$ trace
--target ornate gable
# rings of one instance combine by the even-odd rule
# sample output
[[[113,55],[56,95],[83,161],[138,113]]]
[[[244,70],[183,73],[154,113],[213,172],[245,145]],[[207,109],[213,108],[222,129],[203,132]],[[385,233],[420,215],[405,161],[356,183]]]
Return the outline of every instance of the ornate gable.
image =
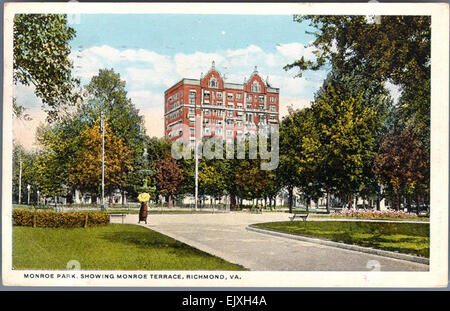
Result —
[[[202,75],[200,83],[202,87],[206,88],[210,88],[223,89],[224,87],[224,82],[222,77],[219,72],[215,69],[215,62],[213,61],[210,69],[204,77]]]
[[[265,93],[266,91],[267,85],[259,75],[257,69],[256,65],[254,71],[250,77],[245,83],[245,87],[246,92],[253,93]]]

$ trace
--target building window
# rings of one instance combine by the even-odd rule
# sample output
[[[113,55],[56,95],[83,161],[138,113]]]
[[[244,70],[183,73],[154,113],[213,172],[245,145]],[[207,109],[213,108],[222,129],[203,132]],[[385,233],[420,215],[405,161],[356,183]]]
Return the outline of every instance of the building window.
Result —
[[[276,112],[276,106],[272,105],[270,107],[270,111],[272,112]]]
[[[228,130],[226,131],[227,135],[228,136],[232,136],[233,135],[233,131],[232,130]]]
[[[264,96],[260,95],[259,98],[259,102],[262,103],[264,102]]]
[[[234,95],[231,93],[227,93],[227,96],[228,100],[233,100],[234,99]]]
[[[228,111],[227,114],[228,117],[233,117],[233,111]]]
[[[247,97],[247,101],[252,101],[253,100],[253,96],[250,94],[248,94]]]
[[[215,95],[217,95],[217,98],[222,98],[222,94],[223,93],[219,92]]]
[[[246,116],[246,122],[254,123],[253,122],[253,115],[251,113],[247,113]]]
[[[253,109],[252,104],[247,104],[247,109],[252,109],[252,107]]]
[[[212,76],[209,81],[209,87],[214,88],[218,88],[218,83],[217,79],[213,76]]]
[[[251,87],[251,91],[255,93],[259,93],[261,92],[261,88],[260,84],[256,81],[254,81]]]
[[[241,100],[242,98],[242,93],[237,93],[236,96],[236,100]]]
[[[189,90],[189,104],[194,105],[196,101],[196,92],[195,90],[191,90],[190,92]]]
[[[273,97],[270,97],[270,101],[271,103],[275,103],[275,97],[271,96]]]

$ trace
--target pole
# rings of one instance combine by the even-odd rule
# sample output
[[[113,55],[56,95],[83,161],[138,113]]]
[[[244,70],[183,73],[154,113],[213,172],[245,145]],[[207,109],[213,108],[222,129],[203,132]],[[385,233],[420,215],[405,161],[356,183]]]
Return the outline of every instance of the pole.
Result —
[[[30,189],[31,187],[28,183],[27,188],[27,203],[29,206],[30,202]]]
[[[196,99],[195,97],[194,112],[194,147],[195,167],[195,210],[197,210],[198,206],[198,160],[197,141],[197,104]]]
[[[105,123],[103,114],[103,110],[101,113],[101,119],[102,137],[102,168],[101,185],[102,189],[101,200],[101,210],[104,210],[104,171],[105,167],[104,164],[105,156],[104,151],[104,147],[105,141],[104,143],[105,127]]]
[[[18,204],[21,204],[21,187],[22,171],[22,159],[20,153],[19,156],[19,185],[19,189]]]

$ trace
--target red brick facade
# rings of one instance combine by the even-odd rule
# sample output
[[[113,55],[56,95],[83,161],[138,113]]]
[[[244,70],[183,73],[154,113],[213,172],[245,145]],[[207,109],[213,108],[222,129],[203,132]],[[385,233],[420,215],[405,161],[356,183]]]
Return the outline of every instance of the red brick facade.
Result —
[[[271,86],[259,76],[256,67],[249,79],[240,84],[226,82],[216,69],[214,63],[208,73],[199,80],[191,79],[183,79],[165,91],[165,104],[164,108],[165,124],[165,138],[172,141],[182,136],[186,139],[194,140],[194,109],[198,119],[197,130],[197,137],[208,137],[215,136],[219,138],[230,139],[256,131],[260,125],[273,125],[279,123],[279,89]]]

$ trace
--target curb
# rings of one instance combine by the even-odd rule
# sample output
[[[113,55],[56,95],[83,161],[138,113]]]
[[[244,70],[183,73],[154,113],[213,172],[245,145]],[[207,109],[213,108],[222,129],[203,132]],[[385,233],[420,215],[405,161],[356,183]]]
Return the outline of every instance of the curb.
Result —
[[[355,251],[376,255],[397,259],[409,261],[417,263],[429,265],[429,258],[426,258],[413,255],[405,254],[389,251],[360,246],[342,243],[319,238],[308,237],[300,235],[282,232],[271,229],[255,227],[254,225],[250,225],[245,228],[249,231],[281,237],[291,239],[323,245],[339,248]]]

